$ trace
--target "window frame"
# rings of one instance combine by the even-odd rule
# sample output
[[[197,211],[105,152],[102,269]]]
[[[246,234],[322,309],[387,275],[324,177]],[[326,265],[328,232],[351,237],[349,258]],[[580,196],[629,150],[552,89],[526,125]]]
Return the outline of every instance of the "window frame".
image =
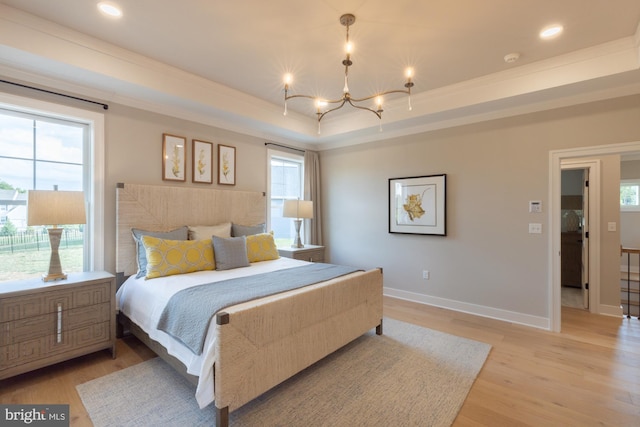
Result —
[[[55,119],[67,120],[85,124],[89,127],[88,144],[83,160],[88,165],[87,172],[83,176],[87,209],[88,227],[84,230],[88,231],[84,267],[85,271],[101,271],[105,269],[104,230],[104,195],[105,171],[104,114],[50,102],[0,92],[0,107],[10,110],[27,114],[34,114]]]
[[[634,185],[638,187],[639,196],[637,205],[620,205],[620,212],[640,212],[640,179],[620,179],[620,190],[625,185]]]
[[[304,154],[296,154],[286,151],[271,149],[267,149],[267,189],[266,193],[267,199],[267,229],[272,230],[271,206],[272,196],[272,188],[271,165],[272,159],[282,159],[294,162],[300,163],[300,170],[301,174],[300,181],[300,193],[299,197],[302,201],[304,197],[304,183],[305,175],[304,166],[305,168]],[[286,236],[293,242],[295,235]],[[301,228],[301,234],[304,232]]]

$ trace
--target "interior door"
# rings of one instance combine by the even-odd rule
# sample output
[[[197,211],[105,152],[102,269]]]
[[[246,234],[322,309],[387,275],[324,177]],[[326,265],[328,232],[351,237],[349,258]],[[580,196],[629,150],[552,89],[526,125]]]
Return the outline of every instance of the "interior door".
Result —
[[[585,309],[589,309],[589,237],[588,239],[589,231],[589,169],[585,168],[583,171],[583,198],[582,196],[583,203],[582,210],[583,214],[582,223],[582,277],[581,283],[583,302]]]

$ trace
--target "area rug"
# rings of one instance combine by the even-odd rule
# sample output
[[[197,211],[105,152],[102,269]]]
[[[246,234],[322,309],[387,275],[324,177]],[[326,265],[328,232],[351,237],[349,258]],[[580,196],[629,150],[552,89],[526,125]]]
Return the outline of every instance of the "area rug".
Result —
[[[384,319],[384,336],[370,332],[230,414],[230,425],[235,426],[439,426],[448,426],[452,424],[489,353],[490,345],[424,328],[391,319]],[[215,412],[212,405],[200,411],[194,398],[195,388],[158,357],[142,363],[77,386],[77,390],[95,426],[215,426]]]

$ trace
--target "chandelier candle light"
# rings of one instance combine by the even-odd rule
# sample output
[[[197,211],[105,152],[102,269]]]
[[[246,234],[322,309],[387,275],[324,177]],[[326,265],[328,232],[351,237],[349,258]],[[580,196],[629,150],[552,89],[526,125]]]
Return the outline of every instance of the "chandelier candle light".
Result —
[[[355,16],[352,14],[345,14],[340,17],[340,23],[346,27],[346,47],[345,45],[346,56],[342,63],[345,67],[344,78],[344,85],[342,97],[334,100],[326,100],[310,95],[290,95],[289,92],[291,83],[293,78],[291,74],[286,74],[284,78],[284,115],[287,116],[287,100],[294,98],[307,98],[313,100],[315,104],[318,124],[318,134],[320,134],[320,122],[325,115],[341,108],[347,103],[356,108],[369,111],[373,113],[381,120],[383,111],[382,104],[384,95],[399,93],[408,95],[408,107],[411,111],[411,88],[415,85],[412,81],[413,71],[410,67],[406,69],[406,83],[404,84],[405,90],[393,90],[377,93],[367,97],[361,98],[354,98],[350,93],[348,85],[348,77],[349,67],[353,65],[351,58],[353,47],[349,39],[349,28],[355,21]],[[375,98],[375,108],[371,108],[363,105],[358,104]]]
[[[298,200],[285,200],[283,207],[283,217],[288,218],[295,218],[294,223],[296,232],[296,236],[294,242],[291,247],[296,248],[303,248],[304,246],[301,241],[300,234],[300,230],[302,222],[302,219],[309,219],[313,218],[313,201]]]

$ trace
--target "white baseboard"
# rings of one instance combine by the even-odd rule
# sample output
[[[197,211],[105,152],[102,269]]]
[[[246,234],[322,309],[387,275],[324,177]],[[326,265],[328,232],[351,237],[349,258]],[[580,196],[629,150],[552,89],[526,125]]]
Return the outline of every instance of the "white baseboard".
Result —
[[[402,290],[385,287],[383,293],[387,296],[410,301],[439,307],[480,316],[509,322],[547,330],[551,330],[551,326],[550,319],[521,313],[468,303],[437,297],[430,296]]]
[[[623,315],[623,309],[621,305],[615,306],[600,304],[598,308],[599,308],[599,310],[598,314],[611,316],[618,317],[622,317]]]

